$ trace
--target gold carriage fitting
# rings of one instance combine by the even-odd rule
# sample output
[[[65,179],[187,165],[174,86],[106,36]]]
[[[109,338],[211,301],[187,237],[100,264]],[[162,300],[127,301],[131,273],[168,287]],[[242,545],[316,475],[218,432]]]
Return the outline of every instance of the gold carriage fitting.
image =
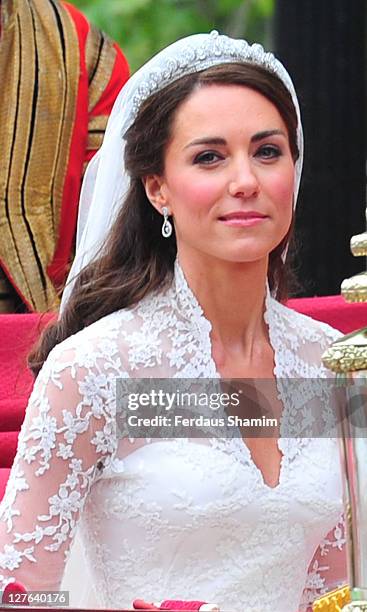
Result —
[[[323,355],[323,364],[336,374],[337,384],[354,384],[349,398],[357,397],[354,390],[358,389],[359,403],[348,401],[341,411],[339,422],[341,459],[344,484],[344,499],[347,531],[348,577],[349,585],[327,594],[315,601],[313,607],[313,611],[334,612],[342,611],[367,612],[367,410],[367,327],[347,335],[335,342]],[[367,302],[367,271],[343,281],[341,289],[342,294],[347,302]],[[367,256],[367,231],[351,238],[351,251],[356,256]]]

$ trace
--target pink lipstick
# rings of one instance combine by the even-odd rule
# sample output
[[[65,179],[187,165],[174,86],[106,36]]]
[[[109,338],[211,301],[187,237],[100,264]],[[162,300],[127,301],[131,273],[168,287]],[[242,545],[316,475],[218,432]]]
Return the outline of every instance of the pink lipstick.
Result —
[[[237,227],[249,227],[257,224],[263,221],[268,218],[267,215],[262,214],[257,211],[235,211],[219,217],[219,221],[227,225]]]

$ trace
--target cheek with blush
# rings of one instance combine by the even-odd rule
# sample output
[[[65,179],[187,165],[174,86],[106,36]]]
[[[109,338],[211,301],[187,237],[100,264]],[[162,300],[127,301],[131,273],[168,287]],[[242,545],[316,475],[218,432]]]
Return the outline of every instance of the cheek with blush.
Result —
[[[198,213],[201,211],[207,211],[216,204],[221,197],[222,191],[219,181],[210,180],[206,177],[199,179],[192,180],[191,176],[180,176],[175,182],[174,189],[170,189],[171,208],[174,214],[180,214],[180,209],[182,205],[187,210]]]
[[[283,173],[275,174],[272,178],[271,182],[268,186],[268,193],[271,198],[276,205],[283,210],[292,209],[293,198],[294,192],[294,172],[289,170],[288,176],[284,176],[284,171]]]

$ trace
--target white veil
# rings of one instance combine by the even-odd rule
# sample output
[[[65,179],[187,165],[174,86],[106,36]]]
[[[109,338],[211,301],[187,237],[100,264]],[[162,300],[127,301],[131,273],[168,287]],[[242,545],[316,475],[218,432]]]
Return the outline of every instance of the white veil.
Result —
[[[177,41],[160,52],[135,73],[123,87],[115,103],[108,122],[102,147],[89,164],[84,178],[79,207],[76,254],[68,278],[61,304],[61,313],[72,291],[73,281],[77,275],[98,253],[114,221],[117,211],[122,204],[129,187],[130,180],[124,165],[125,134],[128,128],[132,125],[142,103],[152,94],[157,92],[173,81],[185,75],[219,64],[235,62],[253,63],[261,66],[278,76],[290,93],[296,110],[298,120],[297,139],[299,154],[295,169],[294,204],[297,198],[303,161],[303,136],[298,101],[292,81],[284,66],[271,53],[265,52],[260,44],[249,45],[246,41],[229,38],[214,31],[210,34],[196,34]],[[73,607],[97,608],[98,604],[93,589],[93,580],[84,558],[82,542],[78,528],[66,568],[61,589],[69,591],[71,596],[70,603]]]

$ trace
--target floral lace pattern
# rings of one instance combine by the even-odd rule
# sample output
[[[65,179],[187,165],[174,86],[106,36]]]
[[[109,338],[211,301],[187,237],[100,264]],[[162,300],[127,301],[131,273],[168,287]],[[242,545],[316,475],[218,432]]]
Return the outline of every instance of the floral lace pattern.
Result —
[[[215,600],[224,610],[259,612],[293,612],[306,609],[317,595],[345,581],[344,534],[341,518],[341,482],[336,439],[304,437],[312,420],[307,416],[307,406],[317,401],[317,416],[324,425],[333,421],[326,388],[316,389],[313,398],[300,386],[304,378],[326,379],[327,374],[319,362],[324,348],[339,335],[333,329],[287,309],[268,295],[265,316],[274,353],[278,392],[283,405],[282,427],[292,425],[293,437],[281,437],[278,443],[283,456],[278,486],[268,487],[242,439],[180,439],[151,441],[120,439],[116,431],[115,378],[220,378],[211,353],[210,325],[177,264],[174,281],[168,289],[147,298],[130,310],[113,313],[64,341],[52,351],[35,384],[19,439],[18,451],[0,510],[0,587],[18,579],[30,589],[59,589],[76,528],[81,534],[101,607],[129,607],[136,596],[155,601],[166,598]],[[298,382],[291,394],[285,387],[285,379]]]

